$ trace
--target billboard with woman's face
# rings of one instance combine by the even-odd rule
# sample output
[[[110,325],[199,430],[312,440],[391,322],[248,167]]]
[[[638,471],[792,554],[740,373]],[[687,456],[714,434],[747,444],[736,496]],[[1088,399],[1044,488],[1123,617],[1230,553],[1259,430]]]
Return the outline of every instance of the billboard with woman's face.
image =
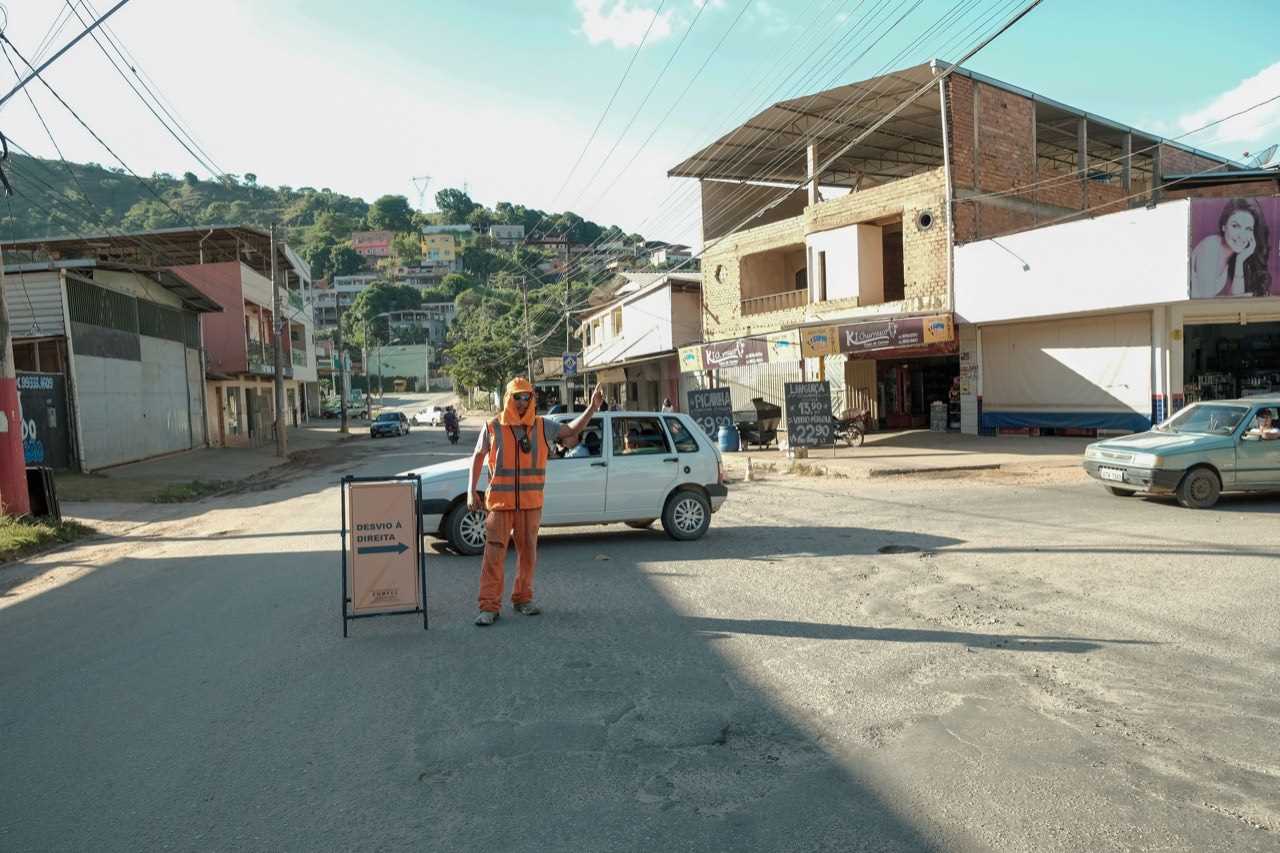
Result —
[[[1191,200],[1190,298],[1197,299],[1225,297],[1280,296],[1280,208],[1280,197],[1259,198],[1195,199]]]

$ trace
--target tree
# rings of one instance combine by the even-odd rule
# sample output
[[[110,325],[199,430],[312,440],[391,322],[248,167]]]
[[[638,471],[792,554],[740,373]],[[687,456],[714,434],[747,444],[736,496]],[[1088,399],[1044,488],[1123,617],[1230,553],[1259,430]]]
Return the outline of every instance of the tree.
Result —
[[[417,289],[409,286],[377,282],[361,291],[343,315],[342,321],[344,338],[359,346],[366,347],[378,342],[387,343],[392,337],[388,332],[387,318],[379,318],[380,314],[421,308],[421,294]]]
[[[406,197],[402,195],[383,195],[370,206],[367,218],[368,227],[373,230],[384,230],[397,232],[413,231],[413,211]]]
[[[466,222],[472,226],[475,230],[481,233],[485,233],[495,223],[495,218],[492,213],[482,206],[477,205],[466,218]]]
[[[365,259],[351,247],[350,243],[343,243],[331,247],[329,251],[329,271],[336,276],[354,275],[364,269]]]
[[[249,187],[257,187],[257,175],[253,173],[249,173],[245,172],[243,176],[245,182]]]
[[[475,284],[474,279],[469,275],[458,273],[452,273],[445,276],[441,282],[440,287],[449,294],[448,298],[453,299],[466,290],[472,288]]]
[[[393,236],[390,247],[392,263],[398,267],[410,267],[417,266],[421,260],[421,241],[418,234],[411,233],[400,233]]]
[[[435,201],[443,220],[442,224],[465,224],[468,217],[477,205],[466,192],[455,188],[445,188],[436,193]]]

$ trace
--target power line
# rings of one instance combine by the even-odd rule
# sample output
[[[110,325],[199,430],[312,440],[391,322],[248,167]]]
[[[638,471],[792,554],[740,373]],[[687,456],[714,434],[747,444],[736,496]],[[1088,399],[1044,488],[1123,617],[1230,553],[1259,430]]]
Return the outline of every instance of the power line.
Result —
[[[607,164],[642,112],[691,34],[699,19],[710,3],[703,1],[699,6],[684,34],[668,58],[629,120],[595,171],[584,185],[575,199],[575,203],[582,198],[588,188],[595,180]]]
[[[92,33],[91,36],[104,56],[148,110],[173,138],[204,168],[214,177],[222,180],[226,177],[202,148],[200,154],[163,118],[152,103],[143,94],[115,60],[99,38],[97,33]],[[177,125],[177,122],[143,80],[139,76],[139,82],[165,114]],[[128,62],[108,33],[104,31],[103,35],[116,51],[122,61]],[[79,22],[86,23],[71,0],[65,1]],[[89,9],[88,1],[84,0],[85,8]]]
[[[171,205],[154,187],[135,172],[123,160],[79,115],[70,105],[48,82],[43,76],[37,72],[33,74],[77,121],[113,158],[151,194],[171,211],[176,216],[183,220],[192,228],[199,227],[187,217]],[[31,64],[8,38],[4,33],[0,31],[0,42],[6,43],[29,68]],[[120,0],[117,9],[129,0]]]
[[[564,181],[553,197],[551,204],[553,205],[569,184],[597,135],[647,40],[665,4],[665,0],[661,0],[650,21],[641,40],[630,58],[626,67],[586,143],[566,176]],[[546,218],[545,212],[529,231],[531,236]]]
[[[41,72],[48,67],[82,39],[89,34],[128,2],[130,0],[119,0],[108,12],[97,19],[87,28],[65,45],[37,68],[32,68],[32,73],[22,80],[11,90],[0,99],[0,107],[33,79],[40,77]],[[4,33],[0,32],[1,39]]]

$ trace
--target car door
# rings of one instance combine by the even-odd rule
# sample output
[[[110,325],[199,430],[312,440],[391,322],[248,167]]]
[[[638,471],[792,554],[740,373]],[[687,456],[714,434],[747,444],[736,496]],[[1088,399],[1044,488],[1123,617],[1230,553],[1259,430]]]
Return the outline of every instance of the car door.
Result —
[[[1236,453],[1236,472],[1235,483],[1237,488],[1247,489],[1280,488],[1280,439],[1264,439],[1250,433],[1257,425],[1256,412],[1250,414],[1241,437],[1237,440]]]
[[[609,484],[604,513],[608,520],[636,520],[657,518],[661,515],[665,499],[676,483],[679,459],[673,451],[670,442],[658,416],[621,412],[610,415]]]
[[[567,455],[561,458],[552,453],[548,460],[544,491],[544,507],[542,519],[544,524],[569,524],[599,522],[604,505],[609,470],[605,452],[605,426],[603,418],[594,418],[581,435],[582,455]]]

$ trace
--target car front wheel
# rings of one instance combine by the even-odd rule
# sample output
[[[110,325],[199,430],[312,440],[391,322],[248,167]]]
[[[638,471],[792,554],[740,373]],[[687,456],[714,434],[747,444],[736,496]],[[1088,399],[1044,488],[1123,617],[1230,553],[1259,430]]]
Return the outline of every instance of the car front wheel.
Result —
[[[1196,468],[1186,474],[1179,485],[1177,491],[1177,498],[1179,503],[1186,508],[1199,509],[1208,509],[1215,505],[1220,495],[1221,489],[1221,484],[1216,474],[1207,468]]]
[[[710,525],[711,515],[710,505],[706,497],[697,491],[678,491],[669,498],[663,511],[662,520],[664,530],[673,539],[684,541],[695,540],[704,535]]]
[[[460,502],[449,514],[446,524],[446,538],[452,548],[459,553],[466,556],[474,556],[483,553],[486,537],[485,521],[486,517],[485,512],[474,512],[469,510],[465,502]]]

